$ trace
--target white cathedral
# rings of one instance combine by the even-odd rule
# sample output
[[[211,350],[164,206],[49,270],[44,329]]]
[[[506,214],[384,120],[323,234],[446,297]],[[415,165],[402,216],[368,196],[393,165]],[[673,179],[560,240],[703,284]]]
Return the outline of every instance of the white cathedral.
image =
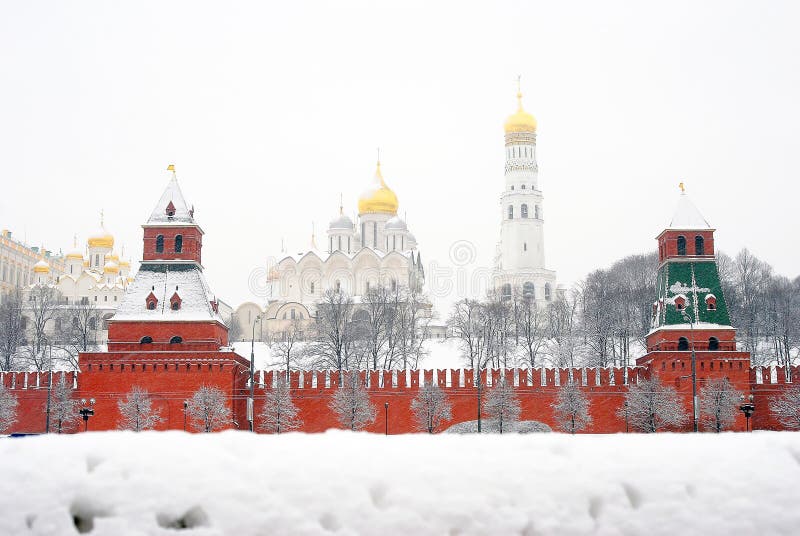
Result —
[[[264,311],[255,303],[245,303],[236,310],[237,318],[243,331],[248,333],[259,315],[263,324],[262,330],[268,337],[285,330],[288,322],[295,320],[307,321],[315,316],[315,305],[327,289],[341,290],[352,296],[356,305],[371,286],[383,286],[394,290],[399,286],[420,290],[424,283],[424,272],[416,239],[398,213],[399,202],[397,196],[386,184],[378,161],[372,184],[359,196],[357,222],[353,222],[340,204],[338,215],[329,223],[323,248],[319,247],[313,234],[308,249],[282,257],[269,271],[267,282],[268,303]]]
[[[501,231],[495,259],[494,286],[504,296],[510,297],[514,289],[520,289],[524,295],[533,297],[537,303],[544,304],[555,299],[556,272],[545,267],[543,194],[539,186],[536,153],[537,122],[534,116],[524,110],[522,104],[522,93],[517,91],[518,110],[505,121],[505,184],[501,199]]]

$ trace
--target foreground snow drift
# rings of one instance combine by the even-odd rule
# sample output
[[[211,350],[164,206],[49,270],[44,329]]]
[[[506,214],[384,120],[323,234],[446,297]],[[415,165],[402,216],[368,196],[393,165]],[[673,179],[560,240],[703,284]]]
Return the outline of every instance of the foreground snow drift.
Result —
[[[382,436],[337,431],[314,435],[255,436],[244,432],[192,435],[175,432],[138,434],[119,432],[0,439],[0,534],[76,534],[76,530],[94,535],[163,534],[223,535],[398,534],[408,535],[479,534],[793,534],[800,525],[800,433],[764,433],[749,434],[569,436],[554,434],[488,436],[430,435]]]

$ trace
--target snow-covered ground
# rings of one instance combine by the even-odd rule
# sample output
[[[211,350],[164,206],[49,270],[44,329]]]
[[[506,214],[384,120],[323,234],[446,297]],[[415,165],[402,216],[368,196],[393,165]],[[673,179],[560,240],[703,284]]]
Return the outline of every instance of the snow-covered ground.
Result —
[[[327,535],[331,534],[422,535],[678,534],[729,535],[796,534],[800,523],[800,433],[571,436],[554,434],[488,436],[428,435],[385,436],[333,431],[324,434],[268,436],[236,432],[203,435],[116,432],[0,439],[0,535],[73,535],[76,530],[94,535]]]

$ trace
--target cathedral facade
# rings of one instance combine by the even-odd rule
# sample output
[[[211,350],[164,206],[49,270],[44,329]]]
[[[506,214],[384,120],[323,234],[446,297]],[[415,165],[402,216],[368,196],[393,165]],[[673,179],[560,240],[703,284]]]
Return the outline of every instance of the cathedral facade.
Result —
[[[338,216],[330,221],[322,248],[313,235],[307,249],[281,258],[268,272],[268,303],[264,310],[254,303],[243,304],[237,311],[241,332],[249,334],[256,317],[261,318],[263,336],[271,338],[284,331],[291,322],[297,320],[307,325],[315,315],[315,305],[328,289],[340,290],[352,296],[356,305],[371,287],[381,286],[394,290],[401,286],[420,291],[424,283],[424,271],[416,239],[403,219],[398,216],[399,201],[395,193],[386,183],[378,161],[372,183],[358,198],[358,216],[355,222],[348,216],[340,204]]]
[[[522,103],[522,93],[517,92],[518,110],[505,121],[505,181],[500,203],[501,213],[501,231],[495,259],[494,286],[504,296],[510,297],[514,289],[520,289],[525,296],[533,297],[538,303],[547,303],[555,298],[556,272],[546,268],[544,241],[544,218],[543,195],[539,185],[537,156],[536,152],[537,122],[534,116],[524,110]]]

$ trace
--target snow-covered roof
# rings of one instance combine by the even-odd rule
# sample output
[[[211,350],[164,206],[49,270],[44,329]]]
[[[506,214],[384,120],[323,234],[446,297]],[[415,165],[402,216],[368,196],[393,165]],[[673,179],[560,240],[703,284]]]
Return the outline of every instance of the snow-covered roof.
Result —
[[[356,252],[349,253],[337,250],[332,253],[316,249],[312,249],[307,251],[302,251],[295,254],[284,256],[279,262],[279,264],[287,259],[292,259],[296,262],[300,262],[303,258],[312,253],[318,257],[323,263],[333,256],[337,255],[341,255],[351,260],[356,259],[354,258],[366,250],[372,253],[377,257],[381,259],[390,254],[398,254],[409,259],[413,257],[413,250],[407,250],[403,251],[395,250],[386,252],[367,246],[359,248]]]
[[[388,230],[403,230],[403,231],[407,230],[407,226],[404,220],[397,216],[394,216],[386,222],[385,228]]]
[[[143,265],[128,288],[112,321],[217,321],[222,323],[222,317],[212,309],[211,303],[215,298],[206,281],[200,268],[194,265],[175,265],[160,264],[156,265]],[[182,301],[179,310],[171,310],[170,299],[176,292]],[[152,292],[158,301],[157,307],[153,310],[147,309],[147,298]]]
[[[685,193],[681,193],[677,206],[671,221],[669,225],[668,229],[684,230],[707,229],[711,229],[711,227],[696,207]]]
[[[195,224],[193,217],[193,210],[187,203],[177,182],[177,178],[173,175],[147,222],[147,224],[169,225],[180,224]],[[170,217],[166,211],[171,202],[174,209],[174,214]]]
[[[353,221],[346,214],[341,214],[331,221],[329,225],[329,229],[334,230],[346,230],[353,231]]]

